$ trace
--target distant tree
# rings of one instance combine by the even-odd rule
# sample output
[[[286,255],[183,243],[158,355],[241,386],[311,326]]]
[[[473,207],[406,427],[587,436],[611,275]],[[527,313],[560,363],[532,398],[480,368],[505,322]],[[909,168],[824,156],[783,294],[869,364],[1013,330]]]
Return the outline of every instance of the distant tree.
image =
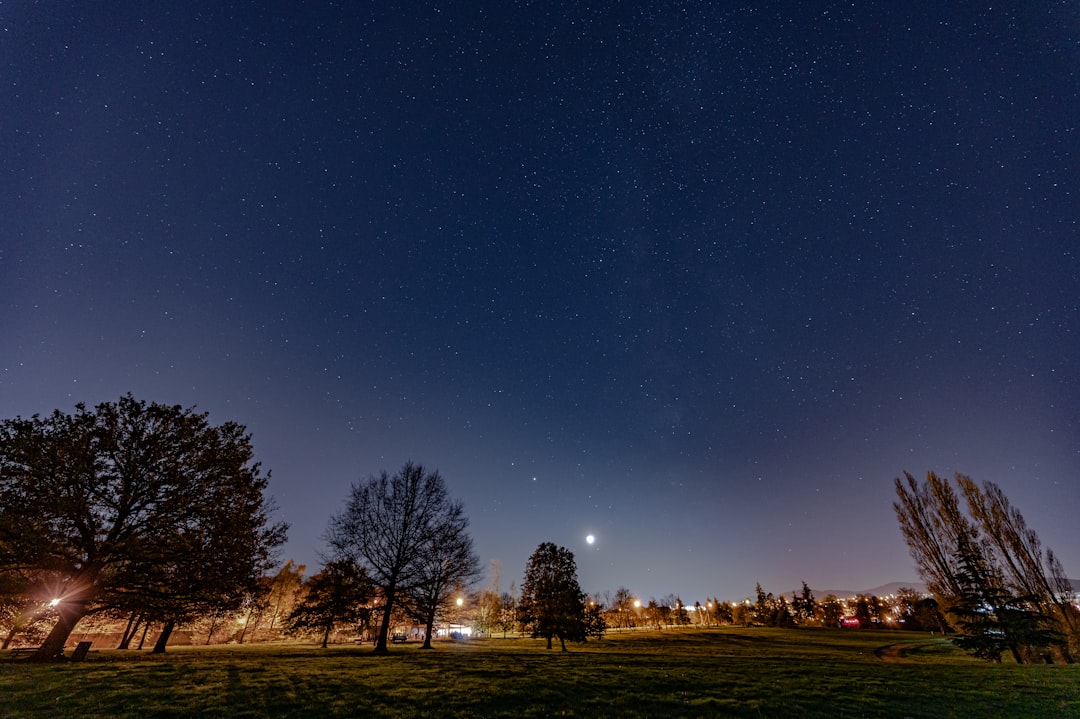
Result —
[[[499,631],[499,619],[501,612],[500,596],[493,588],[485,588],[478,593],[475,599],[475,604],[477,608],[476,617],[479,630],[483,633],[491,635]]]
[[[671,616],[671,622],[676,625],[683,626],[690,624],[690,618],[686,608],[682,601],[680,596],[674,595],[672,604],[670,605],[672,613]]]
[[[753,606],[747,602],[741,602],[731,604],[732,623],[748,627],[753,623],[754,617]]]
[[[287,619],[303,591],[303,576],[306,569],[305,565],[298,565],[290,558],[275,575],[263,577],[263,581],[267,586],[266,596],[270,615],[267,630],[271,632],[280,627],[282,620]]]
[[[518,623],[517,601],[514,584],[512,582],[510,591],[499,594],[500,612],[498,622],[498,627],[505,637],[506,633],[514,630]]]
[[[801,593],[792,592],[793,597],[792,604],[792,613],[799,624],[808,624],[813,623],[816,617],[818,607],[812,591],[804,580],[803,580]]]
[[[339,626],[356,626],[367,624],[371,614],[369,605],[375,589],[361,566],[347,560],[335,560],[328,563],[321,571],[304,582],[306,593],[287,618],[288,628],[292,633],[313,630],[321,633],[321,647],[327,647],[331,633]]]
[[[860,594],[856,598],[854,615],[859,621],[859,626],[864,629],[869,628],[872,623],[872,613],[870,601],[868,596]]]
[[[735,619],[734,612],[735,604],[731,602],[718,602],[714,599],[714,615],[715,619],[718,623],[729,624],[735,623]]]
[[[903,534],[920,573],[937,600],[962,635],[985,626],[987,616],[979,616],[972,599],[979,596],[996,598],[992,604],[1005,612],[989,637],[1012,631],[1016,634],[1003,640],[1004,644],[1017,643],[1016,655],[1023,659],[1038,655],[1048,647],[1070,664],[1080,646],[1080,619],[1073,603],[1075,597],[1061,564],[1051,550],[1043,548],[1037,534],[1027,526],[1021,513],[1010,505],[1000,488],[989,482],[980,486],[967,477],[957,474],[954,480],[966,502],[967,512],[961,506],[959,496],[951,484],[930,471],[922,484],[909,474],[895,480],[897,499],[893,504]],[[960,640],[980,656],[993,660],[993,648],[984,648],[977,639]]]
[[[212,427],[207,415],[173,406],[147,404],[127,395],[115,403],[104,403],[91,410],[79,403],[72,415],[57,411],[46,417],[17,418],[0,422],[0,570],[23,569],[53,573],[66,579],[58,592],[57,621],[33,658],[43,662],[61,657],[65,643],[78,622],[90,614],[117,609],[129,611],[139,607],[179,617],[228,599],[240,587],[251,586],[269,565],[274,549],[284,541],[286,525],[268,525],[271,508],[264,496],[267,480],[254,460],[250,437],[243,426],[232,422]]]
[[[776,608],[776,601],[772,592],[766,593],[761,586],[759,582],[755,584],[755,598],[752,611],[754,623],[768,626],[772,625]]]
[[[768,626],[788,628],[794,627],[796,623],[789,604],[785,596],[781,594],[773,603],[773,610],[768,621]]]
[[[644,617],[648,625],[655,626],[657,630],[661,630],[666,621],[665,607],[658,603],[655,598],[650,598],[643,610]]]
[[[587,602],[584,617],[584,631],[586,637],[592,637],[598,639],[602,639],[607,627],[605,611],[605,605],[599,600]]]
[[[913,620],[917,622],[918,628],[944,635],[951,630],[946,618],[942,612],[936,599],[932,597],[924,597],[915,603]]]
[[[614,593],[612,601],[612,607],[614,620],[614,626],[623,629],[633,627],[635,623],[634,600],[633,596],[627,587],[620,586]]]
[[[838,597],[833,594],[828,594],[823,599],[821,603],[822,622],[825,627],[838,627],[844,614],[844,608]]]
[[[331,519],[328,536],[335,558],[354,561],[363,567],[380,592],[383,605],[374,653],[388,653],[388,637],[394,613],[401,601],[421,592],[424,586],[433,587],[432,572],[432,546],[448,523],[453,524],[455,515],[462,519],[460,505],[449,499],[444,480],[437,471],[426,471],[422,466],[408,462],[393,477],[384,471],[378,476],[353,486],[345,510]],[[471,558],[471,544],[468,550],[446,557],[450,565],[438,568],[442,578],[462,573],[462,569],[451,564]]]
[[[535,637],[544,637],[547,641],[547,649],[552,648],[552,638],[559,638],[562,651],[566,651],[565,641],[583,642],[587,640],[589,624],[586,615],[585,596],[578,583],[574,554],[569,550],[546,541],[540,545],[528,561],[518,606],[518,616],[523,629]]]

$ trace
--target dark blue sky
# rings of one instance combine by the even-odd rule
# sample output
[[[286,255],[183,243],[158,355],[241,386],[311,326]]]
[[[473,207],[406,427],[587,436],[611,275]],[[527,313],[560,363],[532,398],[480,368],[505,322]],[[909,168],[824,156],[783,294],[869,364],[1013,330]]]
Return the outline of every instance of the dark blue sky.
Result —
[[[728,599],[800,586],[861,589],[917,578],[892,513],[892,479],[903,471],[961,472],[999,483],[1073,575],[1080,574],[1080,411],[1080,13],[1068,2],[1031,2],[1018,7],[916,3],[512,3],[126,4],[8,2],[0,7],[0,410],[5,418],[112,400],[129,391],[141,399],[193,406],[248,425],[291,534],[284,556],[315,566],[328,516],[341,507],[351,482],[410,459],[439,469],[467,509],[481,560],[501,559],[505,590],[540,541],[554,541],[576,551],[583,588]]]

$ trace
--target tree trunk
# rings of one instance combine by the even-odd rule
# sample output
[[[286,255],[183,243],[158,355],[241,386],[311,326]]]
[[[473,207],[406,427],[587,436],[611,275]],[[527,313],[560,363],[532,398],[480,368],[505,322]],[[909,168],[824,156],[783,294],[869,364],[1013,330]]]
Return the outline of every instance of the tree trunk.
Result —
[[[549,650],[552,649],[552,635],[548,634],[546,638],[547,640],[547,647],[545,647]]]
[[[394,588],[390,588],[386,593],[384,610],[382,619],[376,641],[374,653],[382,655],[388,654],[388,634],[391,622],[392,608],[395,593]]]
[[[567,648],[566,647],[564,638],[560,635],[559,637],[560,641],[561,649],[562,652],[567,652]]]
[[[166,621],[161,633],[157,639],[153,648],[152,654],[158,654],[165,653],[167,643],[176,624],[175,620],[169,619],[171,620]]]
[[[421,648],[426,649],[431,649],[431,638],[433,630],[435,618],[435,611],[433,608],[428,614],[425,627],[425,634],[424,641]]]
[[[332,624],[327,624],[322,638],[321,647],[325,649],[328,647],[328,639],[332,629]]]
[[[205,646],[210,646],[214,632],[219,628],[220,624],[211,616],[210,624]]]
[[[14,622],[8,633],[5,637],[0,650],[7,650],[9,647],[11,642],[17,633],[18,631],[18,624]]]
[[[1016,664],[1024,664],[1026,663],[1019,650],[1016,645],[1009,645],[1009,649],[1013,657]]]
[[[139,617],[136,612],[132,612],[117,649],[120,650],[127,650],[133,637],[139,626]]]
[[[85,600],[64,600],[58,604],[59,614],[59,619],[37,651],[29,658],[33,661],[42,662],[60,661],[64,658],[63,651],[67,641],[78,622],[88,613]]]
[[[143,626],[143,631],[138,645],[136,650],[142,650],[150,625],[149,620],[146,620]]]

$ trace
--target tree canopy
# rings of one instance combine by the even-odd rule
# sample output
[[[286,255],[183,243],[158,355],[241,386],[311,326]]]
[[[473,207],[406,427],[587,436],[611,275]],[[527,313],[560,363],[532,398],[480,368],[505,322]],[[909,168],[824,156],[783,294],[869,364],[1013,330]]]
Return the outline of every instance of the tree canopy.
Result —
[[[145,609],[165,620],[181,619],[190,612],[233,601],[269,568],[274,549],[284,542],[286,525],[270,523],[266,476],[254,460],[250,436],[242,425],[232,422],[211,426],[207,414],[175,406],[148,404],[129,395],[90,409],[80,403],[71,414],[56,410],[50,415],[0,421],[0,572],[28,577],[44,575],[58,577],[53,593],[59,618],[34,658],[46,660],[61,656],[65,642],[80,618],[107,609]]]
[[[584,593],[579,586],[574,555],[570,550],[546,541],[539,545],[528,561],[518,608],[518,617],[524,629],[534,637],[546,638],[548,649],[552,647],[552,638],[559,638],[562,650],[566,651],[565,641],[584,642],[591,633],[601,635],[604,629],[602,617],[589,616]]]

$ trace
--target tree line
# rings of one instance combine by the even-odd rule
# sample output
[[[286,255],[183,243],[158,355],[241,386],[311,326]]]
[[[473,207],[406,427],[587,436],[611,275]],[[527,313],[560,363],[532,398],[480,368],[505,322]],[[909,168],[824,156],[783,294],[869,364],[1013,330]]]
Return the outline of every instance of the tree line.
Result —
[[[277,550],[285,541],[287,525],[269,520],[274,507],[265,497],[268,476],[256,461],[247,429],[234,421],[212,426],[206,412],[140,401],[129,394],[91,409],[79,403],[73,412],[0,421],[0,618],[7,627],[4,648],[19,634],[32,637],[48,625],[32,660],[59,660],[77,624],[99,620],[126,622],[118,646],[141,645],[152,624],[160,627],[153,651],[162,652],[177,625],[204,625],[209,640],[231,617],[243,617],[237,641],[273,607],[270,621],[291,631],[318,630],[325,644],[334,626],[375,623],[375,652],[386,654],[390,629],[400,614],[424,625],[424,647],[429,647],[437,615],[446,611],[452,597],[470,588],[481,574],[462,504],[450,498],[440,473],[407,462],[396,474],[383,473],[353,485],[343,510],[330,520],[326,566],[309,580],[301,580],[303,569],[288,562],[275,577],[266,576]],[[519,622],[537,636],[576,641],[598,631],[596,623],[585,625],[588,614],[570,552],[544,543],[531,560],[517,609]]]
[[[957,475],[955,486],[931,473],[922,484],[909,475],[896,480],[895,514],[930,596],[902,589],[896,597],[815,598],[808,586],[778,597],[760,588],[743,602],[697,601],[688,606],[676,595],[642,601],[625,588],[587,596],[579,586],[573,552],[544,541],[528,560],[520,590],[493,588],[473,591],[481,573],[462,503],[451,498],[441,474],[410,462],[392,475],[385,471],[352,485],[342,510],[329,520],[323,568],[305,579],[305,567],[289,562],[270,575],[288,526],[270,519],[275,507],[265,496],[268,476],[255,461],[249,433],[235,421],[213,426],[204,412],[135,400],[130,394],[113,403],[0,422],[0,625],[5,649],[17,635],[41,643],[32,658],[43,661],[59,659],[77,624],[121,625],[119,647],[142,646],[152,626],[156,628],[154,651],[163,651],[176,626],[201,636],[241,642],[262,636],[313,635],[325,646],[336,633],[372,637],[375,653],[386,654],[392,631],[402,626],[416,627],[427,648],[439,622],[455,616],[488,633],[521,633],[561,644],[602,637],[608,629],[724,624],[779,626],[891,626],[954,633],[959,646],[995,662],[1007,653],[1016,661],[1075,661],[1080,635],[1075,595],[1059,561],[997,487]]]

